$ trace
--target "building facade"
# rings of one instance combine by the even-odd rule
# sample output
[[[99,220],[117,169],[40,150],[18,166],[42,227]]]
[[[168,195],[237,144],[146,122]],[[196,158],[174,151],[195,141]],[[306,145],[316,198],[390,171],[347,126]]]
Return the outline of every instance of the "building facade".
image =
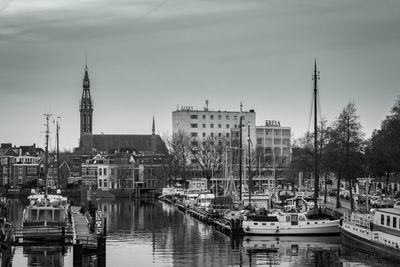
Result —
[[[285,171],[289,168],[291,157],[291,128],[281,126],[279,121],[267,120],[264,126],[247,127],[243,125],[242,132],[242,146],[243,150],[242,154],[242,163],[243,177],[248,177],[248,167],[249,150],[248,148],[249,144],[248,140],[250,135],[250,142],[251,174],[254,188],[265,186],[270,188],[274,187],[277,179],[279,180],[285,178]],[[236,128],[232,130],[232,143],[233,147],[240,147],[240,128]],[[238,164],[237,153],[236,151],[234,159],[235,164]]]
[[[256,114],[254,110],[244,111],[233,111],[209,110],[207,107],[202,110],[196,110],[189,106],[190,107],[183,107],[172,112],[172,129],[173,134],[177,134],[179,132],[186,132],[191,137],[192,145],[196,145],[196,141],[210,137],[215,137],[224,138],[228,141],[227,145],[230,145],[231,133],[231,129],[238,128],[240,122],[240,118],[242,115],[242,123],[254,127],[256,119]]]

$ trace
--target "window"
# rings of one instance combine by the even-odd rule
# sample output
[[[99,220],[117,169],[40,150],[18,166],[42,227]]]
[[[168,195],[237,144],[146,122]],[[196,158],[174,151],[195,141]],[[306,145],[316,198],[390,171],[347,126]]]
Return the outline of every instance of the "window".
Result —
[[[214,119],[214,115],[210,115],[210,119]]]
[[[104,187],[108,187],[106,178],[104,181]]]
[[[257,138],[257,144],[259,145],[263,143],[263,139],[261,138]]]
[[[396,228],[397,224],[397,218],[395,217],[393,217],[392,227],[395,228]]]
[[[237,120],[238,119],[237,115],[234,115],[234,120]]]
[[[281,130],[279,129],[275,129],[274,131],[274,135],[281,135]]]
[[[197,137],[198,135],[198,133],[196,132],[192,132],[191,135],[191,137]]]
[[[110,171],[111,173],[109,174],[114,175],[115,175],[115,169],[113,168],[112,167]]]
[[[206,133],[202,133],[202,136],[205,137],[206,137]]]
[[[192,114],[191,116],[190,114],[190,119],[198,119],[198,115]]]
[[[18,174],[22,174],[23,172],[23,171],[22,167],[18,167]]]
[[[386,225],[389,226],[390,226],[390,217],[388,214],[387,219]]]
[[[229,115],[226,115],[226,120],[230,120],[230,119]]]
[[[228,133],[226,133],[226,137],[229,138],[230,136],[230,134]]]
[[[206,119],[206,115],[202,115],[202,118],[205,119]]]
[[[214,133],[210,133],[210,135],[213,139],[214,136]]]
[[[214,128],[214,124],[210,124],[210,128]]]
[[[283,129],[282,131],[282,135],[286,136],[290,136],[290,130],[287,129]]]
[[[218,133],[218,137],[222,137],[222,133]]]
[[[105,167],[103,171],[104,175],[107,175],[107,169]]]
[[[218,115],[218,119],[221,120],[222,116],[220,115]]]
[[[206,128],[206,124],[202,124],[202,128]]]
[[[237,128],[237,125],[235,123],[234,128]]]
[[[102,173],[102,168],[99,168],[99,174],[101,177]]]
[[[285,138],[283,139],[282,140],[282,144],[286,145],[290,145],[290,139]]]
[[[218,128],[222,128],[222,125],[220,124],[218,124]]]
[[[198,128],[198,124],[193,123],[189,125],[191,126],[189,127],[194,128]]]
[[[228,124],[226,124],[226,129],[229,129],[230,127],[230,125]]]
[[[281,139],[279,138],[275,138],[274,141],[275,146],[276,145],[280,145],[281,143]]]

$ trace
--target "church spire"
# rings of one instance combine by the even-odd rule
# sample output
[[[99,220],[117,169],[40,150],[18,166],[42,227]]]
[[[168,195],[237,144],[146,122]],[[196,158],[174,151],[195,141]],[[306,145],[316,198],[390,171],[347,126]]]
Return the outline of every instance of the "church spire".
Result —
[[[87,55],[86,57],[85,67],[84,69],[85,73],[84,74],[83,83],[82,88],[83,86],[82,96],[80,102],[80,134],[81,136],[85,134],[92,134],[92,125],[93,105],[90,93],[90,83],[87,64]]]
[[[154,137],[155,133],[155,123],[154,114],[153,116],[152,129],[152,134]]]

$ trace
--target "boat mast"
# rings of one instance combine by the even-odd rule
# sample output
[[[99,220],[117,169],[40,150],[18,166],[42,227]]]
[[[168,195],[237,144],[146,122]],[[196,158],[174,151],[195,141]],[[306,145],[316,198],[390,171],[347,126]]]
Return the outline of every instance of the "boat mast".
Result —
[[[240,123],[239,128],[240,128],[239,135],[239,200],[242,201],[242,117],[240,114],[240,118],[239,123]]]
[[[45,197],[47,198],[48,193],[47,184],[48,166],[48,148],[49,130],[49,119],[51,115],[52,114],[44,114],[44,115],[46,118],[46,125],[45,123],[46,129],[46,137],[45,154],[45,161],[44,165],[45,171]]]
[[[314,84],[314,207],[316,208],[318,207],[319,187],[319,181],[318,166],[317,139],[318,134],[317,123],[317,81],[319,78],[319,70],[317,73],[317,69],[316,60],[315,61],[314,72],[313,76]]]
[[[249,200],[249,205],[251,202],[251,196],[253,187],[252,186],[251,168],[251,160],[250,147],[251,143],[250,136],[250,123],[248,123],[248,178],[249,178],[248,182]]]
[[[60,164],[59,155],[59,132],[60,126],[57,118],[56,125],[56,133],[57,149],[57,187],[60,188],[60,177],[59,168]],[[56,117],[59,118],[61,117]]]

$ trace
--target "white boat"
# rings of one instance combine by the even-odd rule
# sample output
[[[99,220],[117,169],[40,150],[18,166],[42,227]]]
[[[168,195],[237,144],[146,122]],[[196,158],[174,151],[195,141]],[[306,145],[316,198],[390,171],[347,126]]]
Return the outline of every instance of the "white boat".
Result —
[[[28,197],[29,203],[23,211],[22,220],[22,235],[24,240],[44,240],[48,241],[53,240],[64,240],[68,239],[70,234],[72,231],[72,222],[69,223],[68,216],[67,198],[62,196],[61,195],[59,189],[57,194],[43,194],[33,193]]]
[[[341,228],[341,234],[343,245],[356,248],[389,260],[400,262],[400,209],[392,208],[384,208],[382,209],[372,210],[371,212],[366,214],[354,213],[348,214],[343,217]]]
[[[210,206],[212,202],[215,198],[215,196],[213,193],[207,192],[201,192],[198,196],[196,202],[197,200],[197,206],[198,208],[207,210]]]
[[[242,225],[243,230],[246,235],[319,235],[340,234],[339,224],[340,220],[331,220],[327,219],[319,220],[313,220],[308,218],[306,212],[290,212],[274,211],[270,213],[262,215],[255,215],[249,214],[245,216]]]

